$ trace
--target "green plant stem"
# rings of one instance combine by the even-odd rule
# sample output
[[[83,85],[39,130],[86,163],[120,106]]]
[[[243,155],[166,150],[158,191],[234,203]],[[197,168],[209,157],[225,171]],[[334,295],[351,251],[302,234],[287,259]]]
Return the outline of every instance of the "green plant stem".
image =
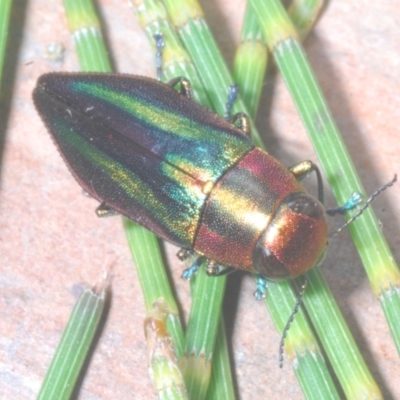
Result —
[[[69,29],[74,39],[76,49],[80,65],[81,70],[85,72],[111,72],[112,68],[102,34],[101,29],[100,21],[96,13],[93,3],[87,0],[63,0],[63,2],[67,16]]]
[[[268,63],[268,48],[255,13],[251,7],[247,4],[241,34],[241,40],[235,55],[233,76],[240,89],[241,97],[246,105],[250,116],[254,119],[258,106],[264,77]],[[293,0],[288,9],[288,13],[302,41],[306,38],[319,17],[324,4],[324,0]]]
[[[295,27],[298,34],[301,40],[305,39],[315,24],[324,6],[325,2],[324,0],[293,0],[288,8],[287,12],[290,19]]]
[[[73,392],[80,373],[85,362],[93,340],[99,325],[106,301],[107,293],[107,288],[102,288],[98,294],[90,289],[86,289],[79,299],[74,308],[47,373],[38,396],[36,400],[53,400],[51,399],[65,400],[70,399]]]
[[[144,323],[144,327],[148,349],[151,378],[156,391],[158,400],[184,400],[188,399],[187,393],[182,375],[178,365],[178,359],[174,347],[172,338],[169,333],[168,324],[170,313],[169,307],[163,298],[152,304],[152,308],[149,311]]]
[[[257,14],[269,47],[286,82],[316,150],[328,179],[339,203],[344,203],[354,190],[364,193],[359,180],[325,102],[320,89],[314,78],[298,39],[296,31],[279,2],[274,0],[263,2],[256,0],[251,0],[251,5]],[[351,398],[360,398],[367,393],[378,398],[381,394],[364,363],[359,364],[361,357],[358,353],[354,360],[351,355],[359,352],[353,345],[350,353],[343,348],[340,365],[333,365],[346,394]],[[387,246],[382,236],[378,240],[372,208],[350,226],[350,229],[364,261],[370,262],[374,254],[365,255],[381,245],[382,252],[386,254]],[[398,271],[391,258],[382,263],[387,267],[387,273],[398,281]],[[319,271],[315,270],[310,275],[311,285],[316,287],[323,281]],[[377,259],[381,257],[380,253],[374,259],[375,265],[371,264],[367,271],[373,267],[379,269],[383,264]],[[379,280],[378,286],[388,283],[388,274]],[[348,378],[356,376],[360,380],[355,383]],[[375,290],[377,281],[372,283]],[[329,326],[335,321],[327,321]],[[323,332],[318,332],[322,340]],[[324,288],[318,286],[319,292]],[[343,371],[346,364],[347,370]],[[338,317],[336,321],[342,319]]]
[[[145,302],[147,311],[151,310],[155,301],[162,299],[166,302],[169,312],[167,323],[168,330],[173,338],[176,351],[178,357],[182,356],[184,345],[184,335],[179,316],[179,312],[169,281],[164,265],[161,252],[159,246],[159,239],[151,232],[123,217],[124,226],[130,250],[136,265],[138,276]]]
[[[11,7],[12,1],[10,0],[2,0],[0,3],[0,87],[1,85],[2,76],[4,61],[5,53],[7,42],[8,30],[10,18]]]
[[[263,78],[265,74],[268,61],[268,48],[262,34],[255,14],[252,8],[247,5],[241,33],[241,40],[235,54],[234,67],[233,73],[234,81],[239,87],[241,98],[246,105],[250,117],[254,119],[257,111],[261,94]]]
[[[235,400],[235,395],[231,369],[229,362],[229,358],[228,349],[226,341],[225,327],[223,318],[220,318],[216,342],[215,343],[211,375],[211,379],[206,398],[209,400],[218,400],[222,399],[227,400]]]

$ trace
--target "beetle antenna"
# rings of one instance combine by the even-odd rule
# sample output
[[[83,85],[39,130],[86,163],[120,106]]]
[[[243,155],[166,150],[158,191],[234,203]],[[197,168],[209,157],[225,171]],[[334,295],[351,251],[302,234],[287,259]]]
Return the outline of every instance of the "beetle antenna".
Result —
[[[164,37],[162,33],[158,32],[159,33],[155,33],[153,37],[155,41],[156,51],[156,62],[157,80],[160,81],[162,80],[163,71],[162,66],[162,56],[164,44]]]
[[[279,367],[281,368],[283,367],[284,353],[284,342],[290,327],[301,305],[303,297],[304,294],[307,286],[307,278],[305,274],[304,276],[304,280],[299,294],[296,300],[296,303],[283,330],[281,337],[279,348]]]
[[[395,174],[392,180],[389,182],[383,185],[379,188],[367,199],[365,203],[356,214],[352,217],[343,225],[337,230],[329,235],[330,237],[334,237],[355,220],[367,209],[370,203],[382,192],[393,185],[397,180],[397,174]]]
[[[236,100],[239,93],[239,87],[237,84],[233,84],[229,86],[228,91],[227,102],[225,106],[225,113],[224,118],[228,121],[232,120],[231,119],[231,114],[233,106]]]

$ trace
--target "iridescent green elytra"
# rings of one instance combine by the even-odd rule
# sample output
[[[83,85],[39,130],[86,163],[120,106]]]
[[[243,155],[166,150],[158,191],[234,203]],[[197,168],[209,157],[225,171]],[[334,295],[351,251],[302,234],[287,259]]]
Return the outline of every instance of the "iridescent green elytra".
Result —
[[[251,141],[229,123],[209,112],[205,115],[203,108],[192,102],[188,103],[186,98],[167,86],[148,78],[119,75],[89,74],[48,74],[41,77],[34,93],[35,104],[72,172],[83,188],[92,196],[100,201],[106,200],[107,205],[133,220],[147,227],[161,237],[184,248],[192,245],[206,196],[201,189],[209,181],[216,182],[243,154],[253,148]]]

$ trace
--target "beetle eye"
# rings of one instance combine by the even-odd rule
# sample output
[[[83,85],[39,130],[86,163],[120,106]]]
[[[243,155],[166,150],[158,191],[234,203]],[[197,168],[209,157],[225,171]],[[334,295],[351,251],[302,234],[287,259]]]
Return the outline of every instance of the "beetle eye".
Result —
[[[290,277],[290,272],[276,257],[267,247],[264,247],[264,243],[261,239],[257,244],[253,252],[253,265],[257,272],[261,274],[264,277],[271,280],[279,280],[286,279]]]
[[[317,220],[325,220],[325,215],[324,210],[316,200],[307,194],[299,193],[295,193],[287,197],[286,202],[287,206],[293,211],[299,214],[305,215]]]

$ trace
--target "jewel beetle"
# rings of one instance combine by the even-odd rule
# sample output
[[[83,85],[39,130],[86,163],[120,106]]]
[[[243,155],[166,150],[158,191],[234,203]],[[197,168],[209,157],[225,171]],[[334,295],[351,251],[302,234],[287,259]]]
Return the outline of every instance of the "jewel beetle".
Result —
[[[270,155],[255,146],[246,132],[246,119],[238,126],[218,116],[191,100],[187,81],[186,90],[177,91],[172,86],[149,78],[129,75],[86,73],[49,73],[40,77],[33,94],[35,105],[70,170],[84,190],[101,203],[97,215],[118,212],[150,230],[160,237],[182,248],[181,255],[194,252],[210,260],[208,271],[212,274],[217,264],[256,273],[269,280],[280,280],[299,276],[315,265],[323,256],[328,237],[328,227],[325,209],[320,201],[307,193],[299,181],[312,171],[317,172],[320,200],[322,196],[321,177],[315,165],[307,160],[288,169]]]

